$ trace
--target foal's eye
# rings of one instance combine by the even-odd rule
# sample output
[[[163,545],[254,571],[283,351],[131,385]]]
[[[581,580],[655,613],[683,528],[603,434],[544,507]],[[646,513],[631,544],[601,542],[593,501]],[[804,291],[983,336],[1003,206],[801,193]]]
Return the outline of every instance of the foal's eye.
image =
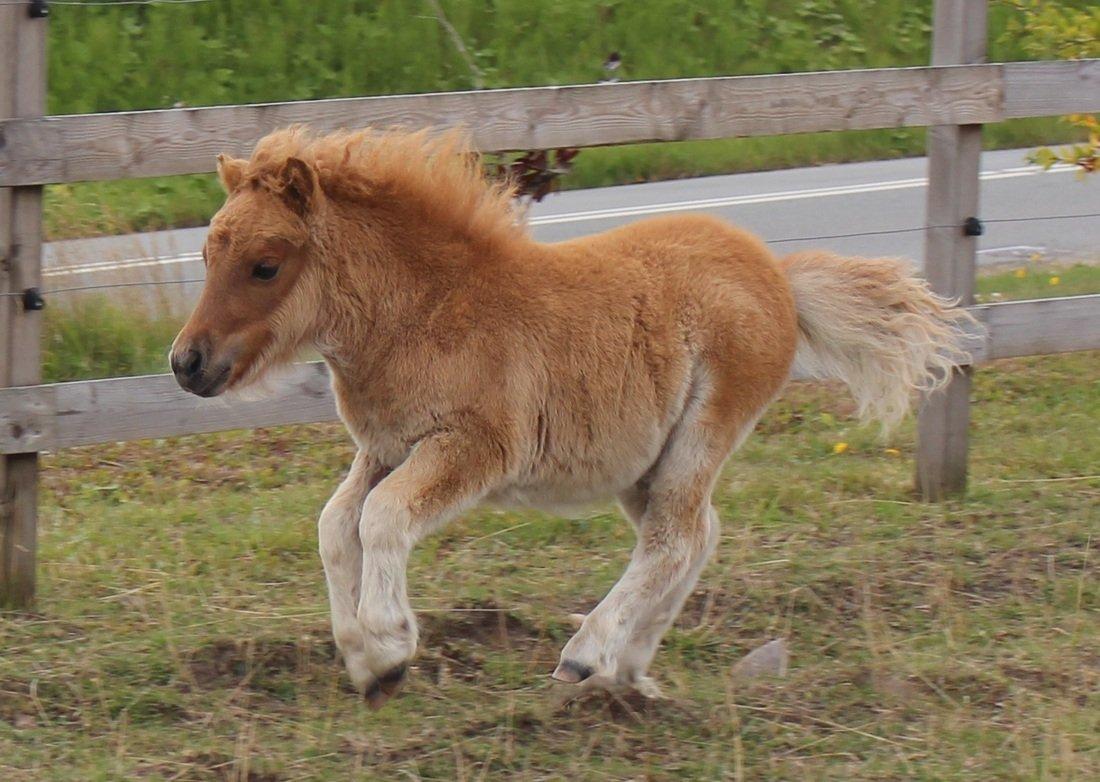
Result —
[[[274,279],[278,272],[279,268],[277,264],[266,262],[261,262],[254,265],[252,269],[252,277],[261,280],[266,281]]]

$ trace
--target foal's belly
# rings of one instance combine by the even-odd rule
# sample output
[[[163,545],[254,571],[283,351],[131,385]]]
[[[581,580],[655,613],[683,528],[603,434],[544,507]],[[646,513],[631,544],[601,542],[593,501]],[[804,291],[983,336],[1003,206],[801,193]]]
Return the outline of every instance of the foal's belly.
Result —
[[[611,499],[637,483],[658,458],[664,438],[656,427],[641,427],[632,439],[601,443],[595,454],[590,450],[581,457],[570,459],[547,458],[533,464],[519,476],[494,489],[486,499],[488,504],[510,508],[534,508],[564,515],[570,515]]]
[[[560,424],[541,431],[528,463],[510,480],[490,492],[487,499],[490,504],[511,507],[537,508],[565,515],[614,498],[637,483],[655,464],[676,422],[680,419],[690,391],[691,375],[686,371],[669,373],[678,376],[678,386],[664,408],[659,405],[649,379],[638,383],[634,399],[624,403],[623,398],[586,398],[573,403],[599,409],[599,415],[579,415],[560,412],[547,418]],[[593,373],[589,373],[589,386],[599,385]]]
[[[608,501],[637,481],[637,477],[600,485],[576,485],[560,484],[538,485],[508,485],[491,492],[484,502],[488,505],[504,509],[536,509],[558,515],[569,516],[584,512],[594,505]]]

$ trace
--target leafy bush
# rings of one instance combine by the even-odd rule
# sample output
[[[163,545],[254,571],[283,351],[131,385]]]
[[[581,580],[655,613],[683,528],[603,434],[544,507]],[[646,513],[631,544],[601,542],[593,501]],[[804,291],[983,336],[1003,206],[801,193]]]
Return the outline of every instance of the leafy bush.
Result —
[[[1027,55],[1039,58],[1052,56],[1063,59],[1080,59],[1100,56],[1100,6],[1079,6],[1030,0],[1002,0],[1016,12],[1006,27],[1005,36],[1019,38]],[[1048,169],[1057,162],[1077,166],[1080,176],[1097,171],[1100,158],[1100,122],[1095,115],[1074,114],[1066,118],[1068,125],[1083,131],[1084,142],[1056,150],[1044,146],[1031,154],[1029,160]]]

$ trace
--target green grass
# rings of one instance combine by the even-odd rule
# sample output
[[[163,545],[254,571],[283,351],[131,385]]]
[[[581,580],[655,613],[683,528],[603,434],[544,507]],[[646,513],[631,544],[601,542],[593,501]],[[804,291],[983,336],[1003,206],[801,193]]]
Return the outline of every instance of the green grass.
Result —
[[[167,371],[167,350],[183,322],[177,318],[150,318],[145,307],[128,306],[124,298],[117,303],[105,298],[95,297],[78,300],[65,308],[47,308],[43,340],[42,374],[46,382],[80,379],[147,374]]]
[[[224,0],[220,2],[152,7],[56,7],[51,14],[49,112],[70,113],[469,89],[475,79],[425,4],[403,0]],[[642,79],[914,65],[928,62],[930,1],[861,3],[854,0],[647,0],[643,4],[618,0],[449,0],[442,4],[475,57],[486,87],[587,83],[603,78],[601,63],[612,50],[623,55],[622,79]],[[564,186],[575,187],[918,154],[923,151],[923,131],[904,130],[684,143],[585,150]],[[46,229],[50,239],[203,224],[222,202],[218,186],[209,175],[59,186],[46,189]],[[1075,138],[1072,130],[1051,118],[991,125],[985,137],[989,147],[1026,146]],[[1031,59],[1039,34],[1006,35],[1014,11],[1001,2],[990,7],[990,35],[992,60]],[[1082,6],[1074,0],[1063,0],[1058,6]]]
[[[983,304],[1004,300],[1045,298],[1100,293],[1100,268],[1094,265],[1080,264],[1050,264],[1038,259],[1014,267],[1011,271],[999,271],[979,278],[976,299]]]
[[[409,584],[425,632],[407,689],[380,713],[370,713],[346,687],[329,638],[322,572],[315,550],[314,519],[351,458],[351,446],[338,424],[79,448],[44,457],[39,601],[35,612],[0,618],[0,776],[7,780],[527,779],[1088,780],[1100,773],[1096,539],[1100,528],[1100,439],[1085,436],[1100,415],[1100,355],[1081,354],[998,364],[976,373],[971,489],[967,498],[930,506],[911,495],[912,427],[883,443],[848,417],[852,407],[836,389],[797,385],[778,402],[724,473],[716,495],[725,530],[717,554],[660,653],[654,671],[671,700],[651,705],[590,698],[562,705],[546,677],[569,633],[565,614],[591,607],[623,569],[631,544],[630,528],[605,508],[574,522],[532,513],[475,512],[425,542],[413,556]],[[729,668],[746,651],[777,635],[787,637],[793,656],[787,678],[737,682]]]

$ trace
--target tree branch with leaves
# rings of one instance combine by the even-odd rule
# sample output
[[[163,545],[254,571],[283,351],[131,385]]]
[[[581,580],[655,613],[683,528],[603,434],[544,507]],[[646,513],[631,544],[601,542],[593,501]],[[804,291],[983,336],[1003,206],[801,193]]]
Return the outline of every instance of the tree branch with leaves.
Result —
[[[1017,11],[1006,27],[1004,38],[1018,42],[1029,56],[1041,58],[1080,59],[1100,56],[1100,5],[1074,6],[1047,0],[1003,0],[1004,4]],[[1075,114],[1064,118],[1067,123],[1084,131],[1085,141],[1057,148],[1041,147],[1028,155],[1028,161],[1048,169],[1057,164],[1067,164],[1077,167],[1079,176],[1083,177],[1098,170],[1100,158],[1100,120],[1093,114]]]

